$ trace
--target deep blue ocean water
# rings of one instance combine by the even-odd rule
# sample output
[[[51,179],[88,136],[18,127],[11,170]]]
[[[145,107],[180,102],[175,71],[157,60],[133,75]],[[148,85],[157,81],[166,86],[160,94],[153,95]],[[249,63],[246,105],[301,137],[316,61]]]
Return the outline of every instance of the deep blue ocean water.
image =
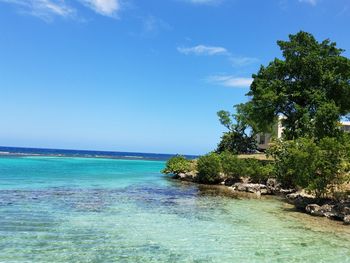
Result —
[[[53,149],[35,148],[14,147],[10,147],[0,146],[0,155],[15,155],[20,156],[20,155],[43,156],[50,156],[73,157],[100,158],[105,158],[128,159],[136,159],[159,160],[166,160],[175,155],[173,154],[145,153],[126,152],[106,151],[82,150]],[[193,155],[185,155],[187,158],[192,159],[198,157]]]
[[[68,153],[55,150],[38,154],[37,150],[28,150],[25,156],[21,148],[16,155],[6,153],[0,157],[0,262],[181,262],[350,262],[350,228],[324,218],[316,218],[297,212],[290,206],[275,198],[251,199],[236,197],[218,187],[209,187],[175,181],[159,172],[164,166],[166,158],[147,158],[147,154],[142,154],[143,159],[126,157],[132,155],[128,153],[119,158],[103,158],[89,153],[88,159],[74,151]],[[1,152],[9,152],[2,147]]]

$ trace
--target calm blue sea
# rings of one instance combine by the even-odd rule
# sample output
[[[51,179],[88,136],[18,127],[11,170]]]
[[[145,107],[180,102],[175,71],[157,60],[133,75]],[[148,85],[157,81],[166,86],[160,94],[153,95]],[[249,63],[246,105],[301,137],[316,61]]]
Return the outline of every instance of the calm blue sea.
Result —
[[[101,158],[108,153],[95,152],[10,148],[1,148],[2,152],[9,152],[22,153],[16,155],[5,153],[0,158],[0,262],[12,263],[23,262],[66,262],[252,262],[350,262],[350,228],[340,223],[321,218],[316,218],[297,212],[290,206],[274,198],[256,199],[238,198],[217,187],[209,187],[175,181],[160,173],[165,163],[166,155],[118,153],[110,153],[114,158]],[[143,158],[129,158],[128,156]]]

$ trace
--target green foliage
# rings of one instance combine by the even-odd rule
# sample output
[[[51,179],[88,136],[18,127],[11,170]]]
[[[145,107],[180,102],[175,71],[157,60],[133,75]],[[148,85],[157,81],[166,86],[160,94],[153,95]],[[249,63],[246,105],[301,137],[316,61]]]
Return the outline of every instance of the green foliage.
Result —
[[[226,151],[220,154],[221,165],[222,167],[222,172],[229,178],[235,180],[233,181],[238,181],[241,175],[242,175],[241,168],[241,162],[237,157],[237,156],[232,154],[232,153]]]
[[[241,159],[242,174],[245,176],[250,178],[251,182],[256,183],[266,183],[267,179],[273,177],[274,177],[273,169],[273,165],[269,162],[255,159],[243,159],[242,161]]]
[[[325,196],[328,189],[332,190],[332,187],[342,183],[348,170],[347,165],[349,161],[349,156],[348,148],[349,146],[334,138],[322,138],[317,144],[314,140],[306,138],[300,138],[294,141],[277,142],[268,152],[275,158],[275,169],[277,177],[285,186],[300,187],[305,188],[315,193],[317,197]]]
[[[244,111],[242,110],[240,105],[236,106],[237,113],[233,115],[229,112],[225,111],[219,111],[217,114],[219,118],[220,123],[230,131],[224,133],[218,146],[216,152],[221,153],[227,151],[236,154],[252,153],[257,149],[256,144],[255,135],[248,120],[244,114]]]
[[[310,34],[302,31],[294,35],[289,35],[289,41],[277,41],[283,55],[283,60],[276,58],[266,67],[262,66],[257,74],[253,75],[253,82],[247,95],[253,98],[242,108],[246,115],[257,131],[266,131],[275,122],[277,117],[281,115],[285,117],[282,124],[285,126],[284,135],[288,140],[303,137],[315,137],[319,139],[329,136],[337,136],[336,123],[340,117],[350,113],[350,60],[342,55],[343,50],[336,47],[335,43],[327,40],[319,42]]]
[[[166,162],[166,166],[162,173],[167,174],[172,174],[177,175],[181,173],[185,173],[191,171],[191,161],[186,159],[184,156],[175,156],[171,158]]]
[[[272,163],[269,161],[264,161],[251,158],[241,159],[234,155],[228,152],[225,152],[220,154],[221,163],[223,172],[229,179],[233,179],[233,181],[238,181],[242,177],[250,178],[251,182],[256,183],[265,183],[268,178],[274,177],[274,172]]]
[[[208,184],[212,184],[219,183],[221,179],[221,174],[222,170],[221,161],[219,155],[215,153],[211,153],[200,157],[197,162],[197,166],[198,176],[197,175],[198,182]]]
[[[233,123],[231,118],[231,114],[230,112],[221,110],[222,111],[217,112],[217,114],[219,118],[220,123],[224,126],[229,130],[232,130],[233,128]]]
[[[257,178],[252,178],[254,179],[260,183],[266,183],[267,179],[275,177],[274,166],[274,164],[270,161],[267,162],[261,161],[261,165],[262,164],[259,169],[259,177]]]
[[[267,152],[274,157],[275,161],[275,165],[276,173],[277,177],[282,184],[286,187],[294,187],[299,186],[303,187],[308,186],[309,177],[316,171],[316,162],[319,157],[319,153],[318,149],[316,145],[312,140],[306,139],[299,139],[295,141],[277,141]]]
[[[321,157],[318,161],[316,174],[316,178],[312,178],[311,183],[308,188],[315,191],[318,196],[323,195],[326,191],[328,186],[330,186],[329,189],[332,190],[333,185],[340,185],[343,181],[343,176],[345,172],[343,164],[349,160],[346,160],[346,155],[344,146],[340,142],[333,138],[326,138],[328,137],[322,139],[319,143],[320,155]]]
[[[223,134],[219,143],[216,151],[217,153],[221,153],[227,151],[231,152],[233,154],[243,154],[256,152],[255,151],[257,147],[255,137],[251,136],[247,136],[244,134],[239,132],[231,131],[232,132],[227,132]]]
[[[339,127],[340,116],[339,115],[339,110],[337,106],[336,106],[334,102],[330,102],[332,103],[325,103],[319,107],[319,108],[315,115],[315,124],[314,122],[315,129],[314,134],[316,138],[333,137],[339,137],[341,134]]]

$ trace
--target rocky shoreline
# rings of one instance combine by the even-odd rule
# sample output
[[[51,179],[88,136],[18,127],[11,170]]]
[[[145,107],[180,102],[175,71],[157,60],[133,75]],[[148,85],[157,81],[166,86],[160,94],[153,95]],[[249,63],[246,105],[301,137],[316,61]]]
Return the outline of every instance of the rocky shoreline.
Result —
[[[241,182],[237,182],[227,179],[218,184],[224,186],[229,190],[235,192],[242,192],[254,194],[259,197],[262,195],[271,195],[282,196],[286,202],[294,205],[299,211],[304,212],[313,216],[325,217],[331,219],[341,221],[346,225],[350,225],[350,198],[341,200],[323,199],[317,199],[313,196],[308,194],[303,191],[298,191],[295,189],[283,189],[276,179],[271,178],[267,180],[265,184],[250,183],[249,181]],[[196,175],[193,171],[188,173],[181,173],[172,177],[175,179],[190,182],[197,183]]]

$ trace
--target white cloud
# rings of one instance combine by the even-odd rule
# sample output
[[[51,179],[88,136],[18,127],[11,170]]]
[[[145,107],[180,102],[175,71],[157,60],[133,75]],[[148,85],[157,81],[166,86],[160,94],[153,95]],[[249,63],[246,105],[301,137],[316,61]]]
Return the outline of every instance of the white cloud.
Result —
[[[179,52],[186,55],[192,55],[190,54],[199,55],[206,55],[210,56],[217,55],[222,55],[226,57],[231,62],[234,67],[241,67],[250,65],[259,62],[259,59],[253,57],[237,56],[232,55],[226,48],[219,46],[218,46],[196,45],[198,46],[190,47],[179,47],[177,48],[178,52]]]
[[[299,0],[299,2],[304,3],[310,4],[311,5],[316,6],[318,2],[318,0]]]
[[[251,57],[240,57],[230,56],[230,61],[232,62],[233,66],[245,66],[257,63],[258,61],[259,63],[259,59]]]
[[[67,0],[0,0],[0,2],[11,4],[18,7],[19,13],[29,14],[40,18],[46,21],[51,21],[55,16],[66,17],[74,17],[77,11],[74,8],[67,4]],[[115,17],[117,13],[120,9],[120,0],[77,0],[97,13],[104,16]]]
[[[75,9],[66,4],[65,0],[0,0],[2,2],[15,5],[19,7],[19,11],[23,13],[32,15],[40,18],[47,21],[51,20],[55,16],[67,17],[75,15]]]
[[[223,55],[228,54],[228,51],[223,47],[215,46],[197,45],[198,46],[190,47],[178,47],[177,50],[181,53],[188,55],[190,54],[201,55]]]
[[[107,16],[111,16],[112,17],[116,15],[117,11],[119,11],[120,7],[120,3],[119,0],[81,0],[82,4],[83,3],[96,12],[96,13]]]
[[[208,79],[209,82],[212,83],[223,86],[227,87],[242,88],[249,87],[251,84],[253,80],[252,78],[238,77],[233,76],[229,75],[213,75],[215,76],[210,76]]]

